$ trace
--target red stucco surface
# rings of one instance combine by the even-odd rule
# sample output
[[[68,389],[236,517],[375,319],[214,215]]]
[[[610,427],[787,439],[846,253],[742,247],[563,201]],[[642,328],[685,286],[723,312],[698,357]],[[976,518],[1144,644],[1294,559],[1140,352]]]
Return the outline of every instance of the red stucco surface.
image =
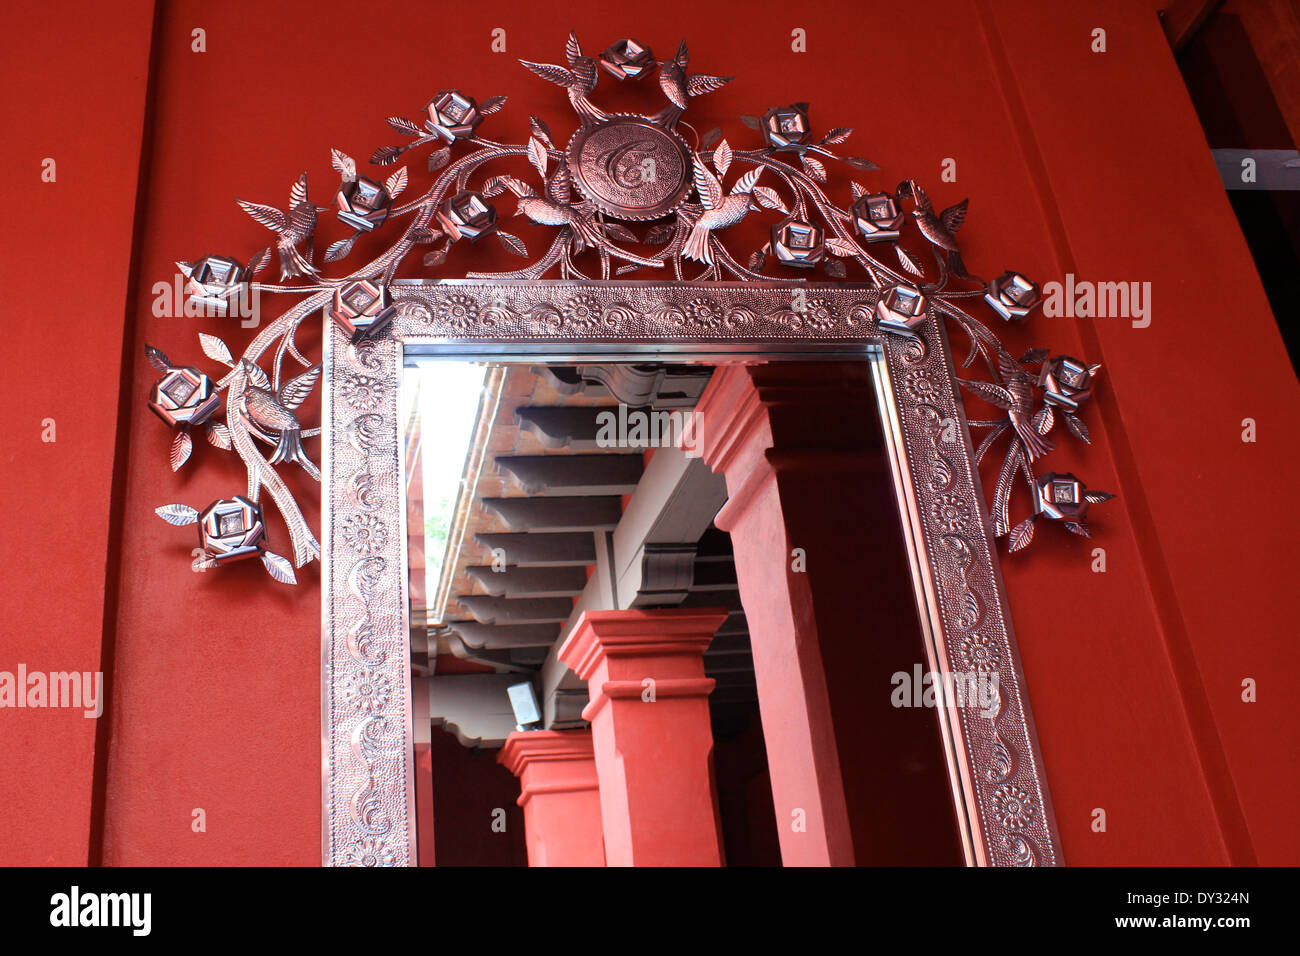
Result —
[[[257,565],[198,576],[189,570],[190,535],[157,521],[152,508],[176,500],[198,505],[241,488],[243,472],[206,445],[179,478],[165,465],[169,433],[142,404],[153,374],[141,358],[143,341],[197,361],[200,327],[242,344],[249,331],[152,315],[152,283],[172,280],[175,261],[213,252],[247,257],[267,235],[233,205],[233,197],[279,203],[304,169],[320,202],[336,182],[327,158],[335,145],[361,158],[394,138],[382,117],[416,112],[435,89],[511,96],[493,126],[520,137],[530,111],[568,130],[564,99],[514,64],[517,56],[553,61],[571,24],[592,47],[631,33],[664,53],[685,35],[697,68],[739,77],[692,108],[701,126],[746,136],[735,115],[794,100],[811,100],[818,125],[855,125],[854,149],[882,165],[871,183],[919,176],[940,204],[973,199],[962,237],[967,263],[986,274],[1010,265],[1035,277],[1152,282],[1152,324],[1040,317],[1007,335],[1011,349],[1043,344],[1104,363],[1103,386],[1086,416],[1096,444],[1060,450],[1050,461],[1121,497],[1097,510],[1092,542],[1046,527],[1029,553],[1002,563],[1067,863],[1294,863],[1300,856],[1295,814],[1298,655],[1289,594],[1297,568],[1291,486],[1298,387],[1151,3],[1072,5],[996,0],[895,4],[825,3],[810,7],[755,0],[743,12],[685,3],[619,10],[592,0],[553,6],[415,5],[392,15],[331,2],[167,4],[153,39],[152,124],[145,125],[153,8],[129,2],[99,14],[64,1],[10,11],[13,44],[4,56],[3,259],[9,363],[0,384],[4,436],[0,669],[105,670],[112,681],[109,709],[99,723],[72,711],[0,711],[0,863],[313,864],[319,860],[319,577],[309,570],[296,591],[267,585]],[[381,67],[369,17],[391,21]],[[1093,28],[1107,29],[1109,53],[1088,52]],[[488,51],[493,27],[507,29],[507,54]],[[41,159],[57,159],[58,182],[40,183]],[[943,158],[957,159],[958,183],[939,182]],[[808,54],[790,52],[792,28],[807,30]],[[1259,702],[1241,703],[1241,680],[1258,680]],[[57,442],[39,440],[44,417],[57,419]],[[1257,421],[1258,442],[1240,441],[1245,417]],[[1090,571],[1096,546],[1106,548],[1107,573]],[[192,29],[206,30],[206,53],[191,52]],[[207,832],[191,831],[193,809],[206,810]],[[1094,808],[1107,811],[1107,832],[1091,830]]]

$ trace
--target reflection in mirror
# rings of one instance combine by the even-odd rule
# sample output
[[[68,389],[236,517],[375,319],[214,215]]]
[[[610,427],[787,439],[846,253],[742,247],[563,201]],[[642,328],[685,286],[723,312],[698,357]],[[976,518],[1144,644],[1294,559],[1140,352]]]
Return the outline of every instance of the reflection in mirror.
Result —
[[[803,863],[962,864],[963,848],[913,578],[870,362],[769,362],[762,366],[698,363],[515,364],[420,358],[404,369],[417,820],[420,863],[427,864]],[[742,377],[766,407],[763,442],[753,445],[754,406],[736,398]]]

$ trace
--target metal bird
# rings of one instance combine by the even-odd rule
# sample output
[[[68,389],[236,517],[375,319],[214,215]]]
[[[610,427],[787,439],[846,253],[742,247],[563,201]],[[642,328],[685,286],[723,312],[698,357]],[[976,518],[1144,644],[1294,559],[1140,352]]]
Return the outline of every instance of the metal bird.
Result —
[[[898,195],[905,197],[910,194],[916,204],[911,214],[916,221],[919,230],[926,239],[943,252],[936,252],[947,271],[961,278],[973,279],[964,266],[955,236],[963,224],[968,209],[968,198],[936,214],[930,199],[924,190],[913,179],[899,186]]]
[[[316,225],[318,212],[327,208],[317,206],[308,200],[306,172],[291,187],[288,213],[272,206],[237,200],[238,204],[256,221],[277,234],[276,246],[281,262],[281,279],[300,276],[317,277],[319,272],[311,263],[311,241]],[[304,242],[308,244],[307,257],[299,251],[298,245]]]
[[[757,167],[740,178],[733,187],[730,194],[724,196],[720,180],[706,168],[702,158],[697,157],[694,166],[693,177],[704,211],[693,224],[682,253],[685,257],[710,265],[714,263],[710,235],[713,230],[729,227],[741,221],[748,212],[757,208],[752,201],[752,192],[763,167]]]
[[[670,104],[654,117],[653,121],[671,129],[675,128],[679,118],[688,106],[689,99],[718,89],[735,78],[706,75],[687,75],[685,71],[689,60],[689,53],[684,39],[680,44],[673,59],[660,61],[659,84]]]
[[[1033,407],[1033,387],[1036,379],[1027,373],[1020,364],[1003,349],[999,348],[997,360],[998,374],[1002,381],[1001,385],[988,382],[961,380],[961,385],[979,396],[984,400],[1007,411],[1010,423],[1020,440],[1030,462],[1054,449],[1054,444],[1039,432],[1039,425],[1035,422]]]
[[[538,195],[525,183],[510,178],[504,182],[518,197],[517,215],[524,215],[532,221],[544,225],[569,227],[576,239],[579,251],[586,245],[605,255],[612,255],[630,262],[652,267],[662,267],[663,262],[638,256],[614,245],[605,238],[593,217],[594,205],[588,201],[573,203],[571,199],[571,176],[566,163],[561,163],[554,174],[546,182],[546,195]]]
[[[576,34],[571,30],[566,46],[566,56],[569,69],[555,65],[537,63],[520,59],[521,64],[539,76],[566,89],[571,103],[575,111],[582,119],[584,126],[594,125],[607,119],[608,115],[589,101],[588,96],[595,88],[598,78],[597,61],[582,54]]]
[[[301,426],[294,412],[308,396],[321,374],[321,365],[316,365],[286,383],[277,391],[272,391],[263,372],[244,359],[243,365],[247,381],[245,393],[245,405],[249,420],[262,431],[279,433],[278,445],[267,463],[274,464],[280,461],[298,462],[316,480],[320,481],[320,472],[307,456],[301,442]]]

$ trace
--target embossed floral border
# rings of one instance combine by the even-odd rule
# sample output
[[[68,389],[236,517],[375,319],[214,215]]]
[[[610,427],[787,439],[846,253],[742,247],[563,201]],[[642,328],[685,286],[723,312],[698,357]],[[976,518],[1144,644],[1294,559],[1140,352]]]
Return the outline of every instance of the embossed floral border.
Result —
[[[905,517],[916,552],[922,614],[929,632],[930,667],[942,673],[998,672],[999,690],[992,719],[971,708],[948,707],[941,715],[971,862],[999,866],[1059,865],[1059,841],[997,564],[992,522],[983,502],[968,425],[944,331],[933,309],[919,327],[905,335],[878,328],[875,308],[880,292],[872,287],[726,283],[666,284],[635,282],[503,282],[463,281],[395,284],[396,315],[390,336],[353,345],[332,325],[327,344],[323,516],[323,852],[326,865],[413,864],[415,843],[402,451],[396,404],[404,349],[474,351],[507,355],[511,349],[550,349],[559,354],[620,349],[664,354],[733,351],[778,355],[816,351],[884,354],[876,370],[906,500]],[[791,307],[798,289],[805,295],[798,309]]]

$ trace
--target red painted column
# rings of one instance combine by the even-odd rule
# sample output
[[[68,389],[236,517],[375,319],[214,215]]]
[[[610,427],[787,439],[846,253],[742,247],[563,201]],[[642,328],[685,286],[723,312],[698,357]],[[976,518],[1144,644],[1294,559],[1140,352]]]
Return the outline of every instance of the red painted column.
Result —
[[[588,682],[590,701],[582,716],[591,721],[608,866],[722,865],[722,854],[712,776],[713,743],[708,698],[715,682],[705,676],[702,655],[727,615],[722,609],[676,609],[588,611],[581,616],[559,652],[559,658]]]
[[[749,632],[783,862],[787,865],[818,866],[910,861],[913,852],[873,820],[932,813],[946,825],[951,812],[943,777],[924,799],[887,778],[908,764],[917,747],[938,746],[924,739],[930,718],[901,718],[870,678],[921,658],[921,642],[909,653],[906,638],[916,629],[905,565],[892,515],[869,503],[884,482],[869,367],[818,363],[719,367],[699,403],[701,455],[713,470],[725,476],[730,497],[714,523],[730,533]],[[867,600],[878,594],[902,594],[902,601]],[[794,567],[792,550],[800,548],[807,567]]]
[[[497,759],[521,780],[521,794],[517,802],[524,812],[529,866],[605,866],[599,787],[591,732],[584,730],[562,731],[517,731],[509,736]]]

